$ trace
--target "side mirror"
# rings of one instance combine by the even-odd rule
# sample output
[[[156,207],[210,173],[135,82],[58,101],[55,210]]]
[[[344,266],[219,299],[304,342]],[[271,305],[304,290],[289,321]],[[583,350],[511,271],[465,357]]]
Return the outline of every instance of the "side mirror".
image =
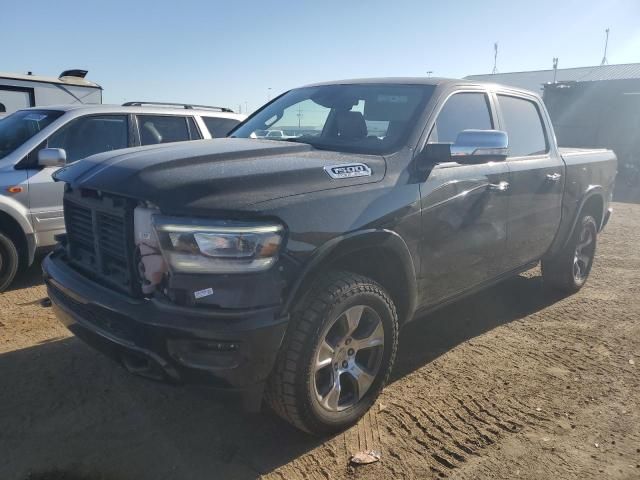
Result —
[[[460,163],[485,163],[491,161],[502,161],[506,159],[508,152],[508,136],[506,132],[495,130],[465,130],[458,134],[455,142],[451,147],[451,160]]]
[[[61,167],[65,166],[67,157],[65,149],[55,148],[43,148],[38,153],[38,165],[42,167]]]

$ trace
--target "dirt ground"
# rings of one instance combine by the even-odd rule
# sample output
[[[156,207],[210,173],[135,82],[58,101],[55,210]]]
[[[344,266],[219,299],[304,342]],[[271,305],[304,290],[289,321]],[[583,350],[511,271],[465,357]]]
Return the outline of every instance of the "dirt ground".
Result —
[[[639,479],[640,467],[640,205],[616,204],[612,222],[600,239],[598,257],[588,285],[579,294],[566,298],[551,298],[543,289],[537,269],[410,324],[402,331],[399,355],[393,378],[372,411],[357,426],[343,434],[324,440],[307,437],[269,414],[245,416],[234,402],[204,388],[169,386],[134,377],[71,336],[38,301],[46,295],[36,266],[26,273],[13,290],[0,296],[0,479],[100,479],[104,480],[231,479],[263,477],[271,479],[394,479],[405,478],[508,479]],[[373,448],[383,455],[379,463],[353,468],[347,463],[351,454]]]

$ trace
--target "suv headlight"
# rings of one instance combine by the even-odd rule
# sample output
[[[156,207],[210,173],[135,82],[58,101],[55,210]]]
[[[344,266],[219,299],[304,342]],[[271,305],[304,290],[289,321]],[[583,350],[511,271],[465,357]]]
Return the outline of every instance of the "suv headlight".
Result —
[[[164,257],[172,270],[187,273],[243,273],[267,270],[275,263],[283,240],[284,232],[282,225],[269,223],[222,221],[206,221],[177,217],[155,216],[153,222]]]

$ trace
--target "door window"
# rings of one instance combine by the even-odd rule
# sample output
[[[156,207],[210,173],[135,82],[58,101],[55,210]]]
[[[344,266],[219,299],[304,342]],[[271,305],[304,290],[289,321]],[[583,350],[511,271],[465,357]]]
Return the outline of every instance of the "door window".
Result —
[[[72,121],[52,135],[49,139],[47,144],[48,148],[61,148],[66,151],[68,163],[99,153],[120,149],[128,147],[128,124],[126,115],[103,115],[101,116],[87,116]]]
[[[143,145],[151,145],[165,143],[185,141],[191,140],[187,124],[187,120],[184,116],[150,115],[138,115],[138,121],[141,143]]]
[[[237,125],[240,123],[238,120],[228,118],[206,117],[202,117],[203,120],[212,137],[213,138],[217,138],[226,137],[229,132]]]
[[[493,128],[493,124],[488,101],[486,94],[478,92],[479,93],[458,93],[449,98],[438,115],[437,119],[429,137],[428,143],[454,143],[459,133],[464,130],[471,129],[489,130]]]
[[[538,155],[546,153],[548,149],[544,128],[537,106],[534,102],[520,98],[504,95],[498,95],[498,100],[505,127],[509,140],[509,156],[516,157]]]
[[[0,159],[10,154],[61,116],[65,112],[50,110],[22,110],[14,113],[2,119],[0,126]]]

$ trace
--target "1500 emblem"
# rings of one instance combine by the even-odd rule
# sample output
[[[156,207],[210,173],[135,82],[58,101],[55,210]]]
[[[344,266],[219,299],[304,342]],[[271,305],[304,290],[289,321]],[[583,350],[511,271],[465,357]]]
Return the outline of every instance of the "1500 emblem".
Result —
[[[366,164],[360,163],[354,163],[350,164],[346,164],[330,166],[325,166],[324,169],[329,176],[334,179],[342,179],[355,177],[368,176],[372,176],[372,171]]]

